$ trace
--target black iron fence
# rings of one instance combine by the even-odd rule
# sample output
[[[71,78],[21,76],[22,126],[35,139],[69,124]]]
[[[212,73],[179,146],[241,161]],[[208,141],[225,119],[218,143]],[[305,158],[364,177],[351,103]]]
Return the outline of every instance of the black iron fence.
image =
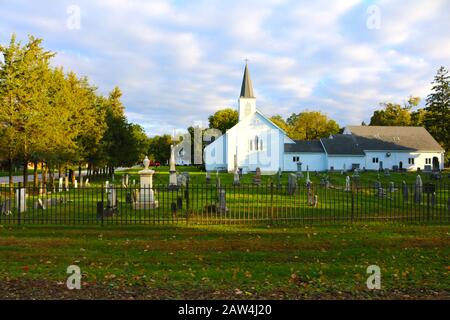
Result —
[[[279,185],[275,184],[245,185],[185,184],[179,187],[164,185],[155,185],[151,188],[141,187],[137,185],[125,187],[112,185],[74,188],[54,188],[50,190],[18,185],[13,188],[6,186],[0,186],[0,224],[125,224],[190,223],[213,224],[286,223],[319,224],[360,221],[409,221],[414,222],[427,221],[450,222],[450,185],[444,182],[426,183],[421,186],[413,184],[382,184],[378,182],[370,185],[359,184],[336,186],[326,185]]]

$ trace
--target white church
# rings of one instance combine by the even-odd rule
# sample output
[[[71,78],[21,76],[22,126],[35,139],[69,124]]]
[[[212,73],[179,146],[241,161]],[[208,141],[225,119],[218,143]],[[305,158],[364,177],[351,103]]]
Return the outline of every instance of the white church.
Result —
[[[370,170],[376,170],[388,168],[395,170],[443,170],[444,158],[444,150],[427,131],[424,127],[417,127],[346,126],[342,134],[332,135],[326,138],[312,141],[293,140],[267,117],[258,110],[247,64],[244,73],[238,105],[239,119],[237,124],[204,148],[205,167],[207,171],[225,171],[232,172],[236,166],[245,173],[255,171],[258,166],[263,174],[273,174],[279,170],[286,171],[296,171],[300,167],[304,170],[314,171],[363,169]]]

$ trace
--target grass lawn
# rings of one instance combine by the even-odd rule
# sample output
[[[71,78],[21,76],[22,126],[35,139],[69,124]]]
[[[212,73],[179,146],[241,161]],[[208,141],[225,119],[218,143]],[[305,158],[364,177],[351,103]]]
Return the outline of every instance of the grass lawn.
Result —
[[[375,223],[350,225],[303,227],[184,226],[60,226],[0,226],[0,298],[61,298],[172,299],[181,298],[192,299],[215,298],[236,299],[277,299],[326,298],[337,299],[360,298],[366,299],[381,298],[433,298],[450,299],[450,229],[448,225]],[[77,264],[82,270],[82,289],[70,291],[65,286],[67,266]],[[381,269],[381,291],[371,291],[366,288],[366,267],[377,264]]]

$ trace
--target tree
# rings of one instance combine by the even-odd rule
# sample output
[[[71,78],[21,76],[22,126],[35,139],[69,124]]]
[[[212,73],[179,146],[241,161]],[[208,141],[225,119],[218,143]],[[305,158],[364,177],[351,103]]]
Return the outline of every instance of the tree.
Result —
[[[318,111],[305,111],[300,113],[291,115],[288,119],[287,123],[288,123],[291,129],[289,131],[290,135],[289,135],[292,139],[307,140],[311,140],[328,137],[329,135],[339,133],[339,125],[334,120],[330,119],[325,115]]]
[[[161,163],[165,163],[169,159],[170,155],[172,140],[171,136],[166,134],[162,136],[155,136],[149,139],[149,151],[148,151],[150,159]]]
[[[447,69],[445,67],[441,67],[438,71],[433,82],[432,93],[428,95],[426,101],[425,114],[423,120],[425,127],[430,133],[443,147],[447,152],[447,162],[449,158],[448,152],[450,149],[450,76]]]
[[[401,105],[392,103],[388,103],[383,103],[379,104],[385,109],[374,111],[373,115],[371,118],[369,125],[374,126],[406,126],[410,125],[411,120],[410,107],[402,107]]]
[[[289,136],[290,127],[289,126],[283,118],[279,115],[275,115],[270,118],[270,120],[280,128],[286,132]]]
[[[238,120],[239,116],[237,111],[230,108],[225,108],[227,109],[220,110],[215,113],[208,118],[209,122],[209,127],[217,129],[224,133],[238,123]]]

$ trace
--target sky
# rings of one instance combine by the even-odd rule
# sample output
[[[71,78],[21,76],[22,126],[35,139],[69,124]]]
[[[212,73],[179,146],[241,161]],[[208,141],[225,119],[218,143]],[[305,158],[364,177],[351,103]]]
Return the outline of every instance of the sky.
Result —
[[[404,103],[411,94],[425,99],[430,92],[431,82],[440,66],[450,67],[450,0],[371,1],[357,0],[312,1],[264,0],[249,1],[181,0],[166,1],[154,0],[91,0],[87,1],[43,0],[0,0],[0,43],[7,44],[13,32],[23,41],[30,34],[43,39],[45,48],[58,53],[51,63],[88,77],[101,93],[106,95],[116,86],[121,87],[128,120],[143,126],[149,136],[169,133],[201,122],[205,127],[209,115],[225,107],[237,108],[244,66],[247,58],[259,110],[269,116],[278,114],[284,117],[306,110],[319,110],[335,120],[342,126],[367,122],[381,102]]]

